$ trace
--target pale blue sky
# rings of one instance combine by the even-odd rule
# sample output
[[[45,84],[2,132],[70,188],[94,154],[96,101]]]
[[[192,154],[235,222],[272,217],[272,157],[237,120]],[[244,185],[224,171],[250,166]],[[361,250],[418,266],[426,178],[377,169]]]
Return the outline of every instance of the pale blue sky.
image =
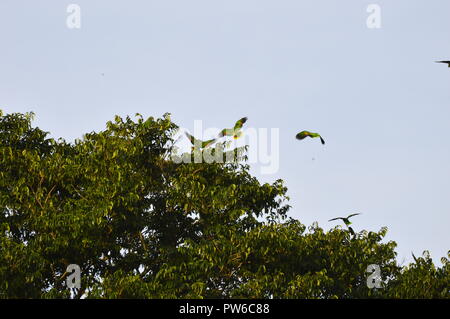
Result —
[[[389,228],[388,238],[398,242],[399,262],[428,248],[436,260],[445,255],[449,248],[450,200],[450,69],[433,61],[450,58],[450,2],[446,0],[425,1],[297,0],[162,0],[158,1],[54,0],[1,0],[0,5],[0,108],[7,112],[37,112],[36,125],[58,137],[73,140],[92,130],[101,130],[114,115],[140,114],[158,116],[171,111],[174,122],[191,130],[195,120],[202,119],[204,127],[226,127],[242,116],[249,116],[248,126],[259,128],[281,128],[280,170],[276,174],[261,176],[256,166],[251,170],[263,181],[285,180],[293,207],[289,213],[309,226],[315,220],[324,228],[336,226],[327,219],[355,212],[364,213],[354,219],[354,229],[379,230],[383,225]],[[81,5],[82,25],[80,31],[66,28],[66,8],[71,2]],[[380,4],[382,11],[382,29],[367,29],[367,6],[372,3]],[[324,147],[317,140],[295,141],[294,134],[303,129],[321,132],[327,143]]]

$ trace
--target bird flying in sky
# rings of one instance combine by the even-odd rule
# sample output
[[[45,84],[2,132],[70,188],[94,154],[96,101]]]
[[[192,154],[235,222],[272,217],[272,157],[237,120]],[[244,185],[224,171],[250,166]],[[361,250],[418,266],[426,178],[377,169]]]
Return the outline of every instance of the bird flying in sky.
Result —
[[[185,132],[185,133],[187,137],[190,141],[193,146],[193,149],[197,147],[201,148],[205,148],[209,146],[215,142],[216,140],[217,139],[212,139],[204,141],[197,139],[189,133]]]
[[[353,223],[349,220],[349,219],[354,216],[359,215],[361,214],[359,213],[355,213],[353,214],[352,214],[346,217],[338,217],[328,220],[331,221],[338,220],[342,220],[345,224],[347,227]]]
[[[325,144],[325,142],[324,140],[319,133],[315,133],[307,131],[302,131],[296,135],[296,137],[298,140],[302,140],[307,137],[316,138],[320,138],[322,144]]]
[[[350,226],[352,223],[349,219],[354,216],[359,215],[361,214],[359,213],[355,213],[345,217],[338,217],[328,220],[331,221],[338,220],[342,220],[345,224],[349,231],[354,237],[355,235],[355,234],[354,230]]]
[[[448,64],[449,69],[450,67],[450,61],[436,61],[436,63],[441,63]]]
[[[219,137],[229,136],[233,136],[235,140],[236,139],[239,138],[242,134],[242,133],[241,129],[248,119],[247,117],[243,117],[236,122],[233,128],[228,129],[226,128],[222,130],[219,134]]]

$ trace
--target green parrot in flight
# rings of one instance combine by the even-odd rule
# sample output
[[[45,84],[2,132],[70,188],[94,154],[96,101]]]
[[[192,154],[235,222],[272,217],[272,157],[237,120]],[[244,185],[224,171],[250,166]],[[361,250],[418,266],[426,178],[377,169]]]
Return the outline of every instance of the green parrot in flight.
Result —
[[[201,148],[205,148],[209,146],[215,142],[216,140],[217,139],[212,139],[204,141],[197,139],[189,133],[185,132],[185,133],[187,137],[193,145],[193,149],[198,146]]]
[[[296,135],[296,137],[298,140],[302,140],[307,137],[316,138],[320,138],[322,144],[325,144],[325,142],[323,138],[322,138],[320,134],[307,131],[302,131]]]
[[[248,119],[247,117],[243,117],[236,122],[234,127],[229,129],[224,129],[219,133],[219,137],[229,136],[233,136],[234,140],[235,139],[239,138],[242,134],[242,132],[241,130],[243,126],[247,121]]]
[[[436,63],[441,63],[448,64],[449,69],[450,67],[450,61],[436,61]]]
[[[349,219],[354,216],[359,215],[361,214],[359,213],[354,213],[356,214],[352,214],[346,217],[339,217],[331,219],[328,221],[341,220],[345,223],[345,224],[352,235],[354,236],[355,234],[354,230],[350,226],[352,223]]]
[[[349,219],[354,216],[359,215],[361,214],[359,213],[355,213],[353,214],[352,214],[346,217],[338,217],[328,220],[331,221],[338,220],[342,220],[345,224],[347,226],[351,225],[352,223]]]

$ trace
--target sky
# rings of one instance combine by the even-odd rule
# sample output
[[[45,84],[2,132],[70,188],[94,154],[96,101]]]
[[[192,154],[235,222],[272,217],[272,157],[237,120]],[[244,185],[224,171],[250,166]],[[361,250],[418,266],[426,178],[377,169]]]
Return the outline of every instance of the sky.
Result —
[[[71,141],[88,132],[102,130],[115,115],[161,116],[168,111],[179,126],[193,131],[195,122],[201,120],[204,129],[230,127],[239,117],[248,116],[247,128],[279,130],[279,165],[275,172],[262,174],[260,163],[251,164],[251,172],[263,182],[285,180],[292,207],[289,214],[308,226],[316,221],[326,230],[339,224],[328,219],[356,212],[363,214],[353,218],[353,229],[377,231],[385,225],[389,230],[386,240],[396,240],[399,263],[407,262],[427,249],[438,263],[450,248],[450,104],[450,69],[435,60],[450,60],[450,4],[448,0],[347,1],[329,0],[161,0],[157,1],[57,0],[1,0],[0,5],[0,109],[7,113],[35,111],[35,124],[56,138],[61,137]],[[320,131],[326,142],[324,146],[317,140],[297,141],[294,135],[302,130]],[[366,10],[371,3],[380,6],[380,28],[369,28],[366,21],[372,13]],[[73,12],[66,12],[71,3],[80,7],[80,28],[68,28],[67,21]]]

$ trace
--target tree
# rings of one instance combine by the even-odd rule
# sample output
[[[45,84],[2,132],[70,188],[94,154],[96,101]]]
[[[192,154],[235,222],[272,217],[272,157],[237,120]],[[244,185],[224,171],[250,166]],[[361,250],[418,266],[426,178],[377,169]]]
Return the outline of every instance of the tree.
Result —
[[[423,298],[449,298],[450,294],[450,263],[448,258],[443,257],[441,260],[443,266],[439,268],[435,266],[428,252],[424,251],[423,257],[415,258],[415,262],[403,268],[397,277],[395,281],[391,283],[387,296],[393,298],[408,298],[412,299]],[[450,259],[450,252],[448,256]]]
[[[5,114],[0,113],[0,292],[8,298],[229,298],[233,297],[274,298],[449,297],[448,286],[449,270],[447,262],[440,269],[434,266],[431,259],[406,268],[396,265],[395,242],[382,243],[387,230],[352,234],[339,228],[325,232],[315,224],[308,229],[298,221],[288,217],[287,190],[282,180],[263,184],[249,174],[249,167],[238,160],[222,163],[179,163],[173,160],[176,126],[167,114],[160,118],[136,119],[116,117],[114,122],[108,122],[105,130],[86,134],[74,143],[49,138],[48,133],[32,126],[32,114]],[[382,280],[386,283],[384,289],[368,289],[366,268],[371,264],[380,265]],[[68,264],[79,264],[82,273],[81,288],[69,290],[65,284]],[[426,290],[418,284],[426,278],[431,284]]]

